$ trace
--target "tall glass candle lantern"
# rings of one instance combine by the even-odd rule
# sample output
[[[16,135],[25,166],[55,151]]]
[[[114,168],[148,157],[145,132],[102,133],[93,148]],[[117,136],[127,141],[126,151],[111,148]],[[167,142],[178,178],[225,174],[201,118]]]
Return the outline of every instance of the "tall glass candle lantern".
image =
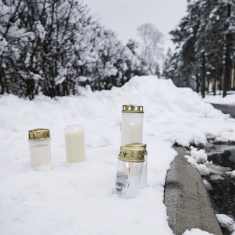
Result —
[[[143,141],[143,124],[144,110],[143,106],[125,105],[123,105],[122,114],[121,133],[121,142],[122,146],[133,143],[142,143]]]
[[[146,185],[144,185],[147,179],[146,164],[145,160],[147,153],[146,149],[146,145],[142,144],[130,144],[121,147],[119,156],[118,161],[118,166],[116,179],[115,186],[115,191],[118,195],[122,197],[129,198],[135,197],[138,193],[139,189],[140,189],[145,186]]]
[[[35,130],[30,130],[28,134],[29,140],[30,151],[31,165],[34,168],[50,168],[51,160],[51,156],[50,137],[50,131],[47,129],[33,129]]]

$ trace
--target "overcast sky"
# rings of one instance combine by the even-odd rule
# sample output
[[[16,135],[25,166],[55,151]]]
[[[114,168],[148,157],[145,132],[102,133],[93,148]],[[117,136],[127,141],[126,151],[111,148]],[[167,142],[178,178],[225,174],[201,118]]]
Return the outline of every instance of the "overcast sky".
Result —
[[[186,10],[186,0],[83,0],[90,8],[93,14],[97,18],[105,25],[116,32],[121,40],[125,41],[129,38],[136,38],[136,29],[140,24],[145,23],[152,23],[156,25],[160,31],[164,33],[166,38],[166,47],[170,45],[168,33],[171,30],[176,26]]]

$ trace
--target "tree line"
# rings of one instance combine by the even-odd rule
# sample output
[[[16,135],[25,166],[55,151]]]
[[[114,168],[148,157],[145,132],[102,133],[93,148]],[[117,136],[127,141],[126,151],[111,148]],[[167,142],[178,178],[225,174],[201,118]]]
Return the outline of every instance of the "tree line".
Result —
[[[120,87],[136,75],[143,75],[151,73],[158,73],[159,69],[155,63],[155,67],[146,60],[141,54],[136,41],[130,40],[124,45],[117,37],[114,32],[105,28],[90,15],[89,8],[78,0],[0,0],[0,94],[14,94],[21,97],[26,97],[33,99],[35,95],[42,94],[50,97],[72,95],[79,94],[79,86],[90,86],[92,90],[110,89],[114,86]]]
[[[228,91],[235,88],[234,79],[234,69],[235,55],[234,51],[235,17],[234,13],[235,1],[231,0],[187,0],[187,10],[186,15],[182,18],[180,23],[175,29],[170,32],[173,41],[176,46],[176,51],[173,53],[169,50],[164,64],[163,75],[167,78],[172,79],[177,86],[185,86],[193,88],[196,91],[201,93],[204,98],[206,92],[211,91],[216,94],[218,90],[222,91],[224,97],[226,96]]]

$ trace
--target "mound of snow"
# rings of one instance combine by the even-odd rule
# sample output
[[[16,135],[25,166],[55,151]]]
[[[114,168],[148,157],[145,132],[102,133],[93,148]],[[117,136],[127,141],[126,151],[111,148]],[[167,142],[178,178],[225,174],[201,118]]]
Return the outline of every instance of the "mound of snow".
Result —
[[[209,103],[220,104],[231,105],[235,105],[235,92],[233,91],[234,92],[229,92],[229,94],[225,97],[223,99],[222,95],[215,95],[217,96],[212,95],[208,95],[205,100]]]
[[[228,231],[233,232],[235,231],[235,224],[234,220],[230,217],[226,215],[222,214],[217,214],[216,216],[221,226],[228,229]]]
[[[46,97],[38,97],[32,102],[12,96],[0,96],[0,141],[1,145],[0,164],[0,230],[2,234],[12,235],[16,234],[33,235],[49,234],[53,235],[78,234],[82,235],[149,234],[155,234],[168,235],[172,234],[167,223],[166,209],[163,203],[163,188],[166,172],[176,153],[171,147],[175,141],[186,146],[191,142],[206,142],[206,135],[215,135],[217,138],[235,140],[235,122],[215,109],[210,105],[203,102],[200,97],[189,89],[178,89],[169,80],[160,80],[155,77],[136,77],[123,87],[107,91],[96,92],[92,93],[88,90],[82,89],[80,97],[68,97],[52,100]],[[145,109],[145,121],[144,142],[148,145],[149,173],[149,185],[136,199],[126,200],[120,199],[112,194],[116,170],[116,161],[120,144],[120,129],[121,105],[130,103],[144,105]],[[50,128],[52,135],[52,160],[54,168],[48,172],[31,170],[29,162],[29,155],[27,137],[27,131],[32,128]],[[87,146],[87,160],[81,164],[67,165],[65,161],[64,126],[76,123],[84,126]]]
[[[214,235],[212,234],[198,229],[191,229],[193,230],[188,230],[182,235]]]

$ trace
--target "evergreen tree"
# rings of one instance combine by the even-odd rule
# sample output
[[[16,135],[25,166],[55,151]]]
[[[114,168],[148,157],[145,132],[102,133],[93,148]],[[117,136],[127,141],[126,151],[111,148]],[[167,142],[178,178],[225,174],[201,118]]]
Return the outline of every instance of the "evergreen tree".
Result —
[[[232,19],[230,16],[228,8],[231,11],[235,5],[234,0],[229,1],[215,0],[188,0],[188,4],[186,16],[181,21],[178,27],[171,32],[172,37],[177,49],[177,56],[180,61],[179,63],[181,66],[176,67],[176,79],[173,80],[181,79],[176,82],[182,86],[189,86],[198,91],[201,90],[202,96],[211,86],[215,94],[218,84],[225,87],[226,83],[229,84],[225,79],[229,80],[231,71],[233,56],[234,52],[231,43],[233,39],[231,36],[231,30],[230,28]],[[225,89],[229,88],[228,84]]]

